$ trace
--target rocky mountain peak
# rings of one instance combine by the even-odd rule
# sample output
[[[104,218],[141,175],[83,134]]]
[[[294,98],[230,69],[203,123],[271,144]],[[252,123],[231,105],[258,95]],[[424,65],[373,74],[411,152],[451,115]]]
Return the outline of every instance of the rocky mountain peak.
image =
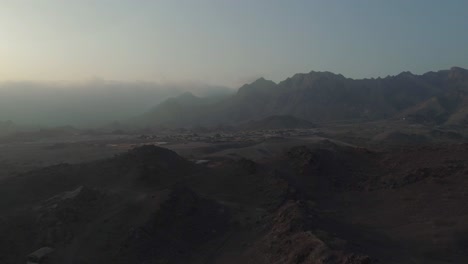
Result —
[[[449,72],[449,76],[448,74],[449,79],[454,80],[468,80],[468,70],[460,67],[452,67]]]
[[[270,80],[266,80],[266,79],[262,77],[252,82],[253,83],[243,85],[238,91],[238,95],[243,95],[253,93],[261,93],[266,91],[276,86],[276,83]]]

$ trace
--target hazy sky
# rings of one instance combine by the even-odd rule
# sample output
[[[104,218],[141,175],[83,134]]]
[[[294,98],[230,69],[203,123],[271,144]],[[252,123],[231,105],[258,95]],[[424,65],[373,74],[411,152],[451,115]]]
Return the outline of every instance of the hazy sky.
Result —
[[[174,82],[199,81],[224,85],[237,86],[261,76],[278,81],[299,72],[327,70],[358,78],[392,75],[407,70],[417,73],[451,67],[455,65],[468,68],[468,0],[316,0],[164,0],[0,0],[0,80],[81,80],[95,77],[117,80],[137,80]]]

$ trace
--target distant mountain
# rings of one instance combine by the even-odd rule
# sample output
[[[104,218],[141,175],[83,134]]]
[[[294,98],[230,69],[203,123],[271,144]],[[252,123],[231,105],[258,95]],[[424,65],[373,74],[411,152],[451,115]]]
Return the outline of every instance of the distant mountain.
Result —
[[[445,125],[450,126],[464,126],[468,124],[468,70],[457,67],[454,67],[446,71],[432,72],[422,75],[423,79],[434,86],[439,88],[439,91],[429,98],[418,104],[403,111],[399,116],[406,119],[411,122],[419,123]]]
[[[176,97],[172,97],[159,104],[146,113],[129,121],[130,125],[145,126],[163,125],[176,126],[180,126],[184,124],[196,124],[196,120],[207,114],[204,112],[208,110],[214,105],[216,105],[220,102],[225,100],[226,96],[203,97],[205,98],[198,97],[189,92],[186,92]]]
[[[312,128],[316,127],[314,124],[308,121],[291,116],[284,116],[274,115],[276,116],[271,116],[260,120],[250,121],[246,123],[241,125],[240,128],[244,130],[262,130],[281,129],[285,129]]]
[[[0,82],[0,120],[11,120],[18,124],[41,126],[59,126],[70,125],[78,127],[95,127],[117,120],[124,120],[140,114],[167,99],[189,91],[199,96],[208,96],[212,97],[222,96],[233,93],[233,89],[196,83],[176,84],[163,84],[147,82],[123,82],[99,80],[94,80],[87,82],[77,82],[73,83],[57,82]]]
[[[43,139],[64,137],[75,136],[83,133],[84,132],[71,126],[62,126],[60,127],[49,128],[25,129],[17,129],[10,133],[6,134],[0,134],[0,142],[3,143],[10,142],[8,143],[15,142],[29,142]]]
[[[236,94],[218,101],[199,103],[199,98],[168,100],[154,108],[139,119],[139,123],[147,125],[165,124],[169,123],[174,126],[211,125],[235,125],[272,116],[292,116],[316,123],[341,120],[354,121],[378,120],[392,118],[407,118],[413,122],[425,122],[441,124],[463,124],[468,118],[468,102],[465,98],[468,91],[468,70],[458,67],[454,67],[449,70],[445,70],[417,75],[407,72],[384,78],[355,80],[329,72],[312,72],[304,74],[297,74],[277,84],[261,78],[252,83],[242,86]]]

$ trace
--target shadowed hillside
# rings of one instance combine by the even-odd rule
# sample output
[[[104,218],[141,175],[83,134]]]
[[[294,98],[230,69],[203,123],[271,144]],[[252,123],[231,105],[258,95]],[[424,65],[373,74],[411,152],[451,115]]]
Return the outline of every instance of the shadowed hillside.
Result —
[[[444,146],[412,146],[386,151],[376,151],[321,139],[317,142],[284,145],[285,151],[278,149],[267,159],[252,160],[218,155],[215,164],[197,165],[166,149],[150,146],[140,147],[110,159],[75,165],[58,165],[34,171],[0,181],[0,235],[0,259],[2,263],[23,263],[28,254],[42,248],[44,252],[53,249],[44,263],[202,263],[321,263],[344,264],[395,263],[463,263],[468,260],[465,248],[468,210],[465,203],[467,146],[463,144]]]

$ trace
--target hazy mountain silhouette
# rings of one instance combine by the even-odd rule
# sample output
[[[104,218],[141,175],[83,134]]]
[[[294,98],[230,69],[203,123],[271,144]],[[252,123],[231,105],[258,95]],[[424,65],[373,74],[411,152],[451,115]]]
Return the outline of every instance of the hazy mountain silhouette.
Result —
[[[236,94],[222,100],[200,103],[200,98],[186,96],[168,100],[152,109],[139,119],[140,124],[150,125],[163,124],[169,124],[177,126],[189,126],[195,124],[209,125],[228,124],[238,124],[277,115],[287,115],[313,122],[323,122],[345,120],[366,121],[393,118],[407,118],[413,122],[425,122],[457,125],[464,124],[465,117],[468,113],[468,102],[465,98],[468,90],[468,70],[458,67],[454,67],[449,70],[445,70],[417,75],[407,72],[403,72],[395,76],[373,79],[352,79],[329,72],[312,72],[304,74],[297,74],[277,84],[262,78],[241,87]]]
[[[117,120],[124,120],[140,114],[155,105],[171,97],[176,96],[188,91],[200,96],[219,96],[231,93],[231,89],[225,87],[213,86],[195,83],[179,84],[164,84],[145,82],[123,82],[99,80],[72,83],[60,82],[8,82],[0,83],[0,120],[11,120],[18,124],[49,126],[55,126],[70,125],[82,127],[87,126],[99,126]]]

